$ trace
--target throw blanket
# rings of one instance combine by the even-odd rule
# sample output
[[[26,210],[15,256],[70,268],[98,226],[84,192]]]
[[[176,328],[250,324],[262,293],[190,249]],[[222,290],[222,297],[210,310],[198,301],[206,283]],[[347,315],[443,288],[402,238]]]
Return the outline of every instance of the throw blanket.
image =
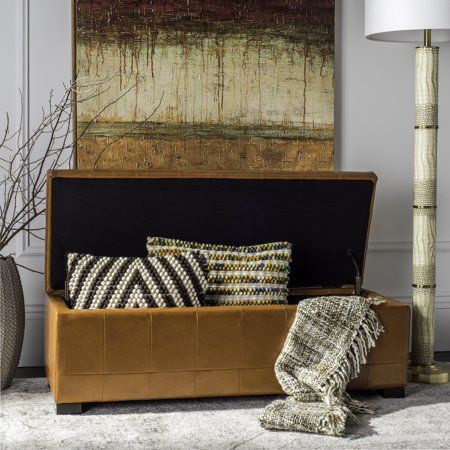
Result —
[[[299,303],[295,320],[289,332],[283,349],[276,362],[275,373],[282,388],[290,396],[285,400],[277,400],[266,407],[259,419],[264,428],[273,429],[310,432],[331,435],[343,435],[347,418],[354,418],[353,412],[372,412],[369,406],[350,397],[345,390],[350,379],[357,377],[361,365],[365,363],[368,352],[373,347],[383,328],[375,312],[371,309],[371,305],[383,302],[355,296],[312,297]]]

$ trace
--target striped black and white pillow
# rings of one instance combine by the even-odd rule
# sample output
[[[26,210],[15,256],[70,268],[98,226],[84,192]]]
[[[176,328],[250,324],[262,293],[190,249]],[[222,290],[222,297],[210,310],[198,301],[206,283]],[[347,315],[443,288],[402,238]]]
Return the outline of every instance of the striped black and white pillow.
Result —
[[[201,306],[207,286],[207,257],[199,252],[189,252],[175,255],[150,257],[108,257],[77,253],[69,253],[67,259],[66,300],[73,309],[84,309],[160,307]]]
[[[241,305],[264,304],[283,304],[287,303],[288,286],[291,256],[291,244],[287,242],[279,242],[248,246],[234,246],[207,244],[157,237],[148,237],[147,242],[147,248],[149,255],[164,255],[177,254],[188,251],[200,251],[208,257],[209,264],[208,287],[205,299],[205,305]]]

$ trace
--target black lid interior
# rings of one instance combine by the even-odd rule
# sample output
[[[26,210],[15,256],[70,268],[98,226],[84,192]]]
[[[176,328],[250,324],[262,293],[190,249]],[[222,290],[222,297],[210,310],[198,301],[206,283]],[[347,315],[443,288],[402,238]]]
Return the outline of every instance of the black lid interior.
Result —
[[[146,252],[146,237],[151,235],[222,244],[245,245],[286,240],[293,244],[293,259],[291,267],[290,288],[341,286],[354,283],[355,269],[346,251],[351,248],[359,268],[363,272],[376,177],[372,174],[362,174],[358,179],[335,173],[326,178],[271,179],[189,178],[154,178],[141,176],[137,178],[87,177],[59,176],[56,171],[50,179],[51,198],[47,250],[47,291],[63,290],[65,277],[65,253],[70,252],[86,252],[99,255],[118,256],[144,256]]]

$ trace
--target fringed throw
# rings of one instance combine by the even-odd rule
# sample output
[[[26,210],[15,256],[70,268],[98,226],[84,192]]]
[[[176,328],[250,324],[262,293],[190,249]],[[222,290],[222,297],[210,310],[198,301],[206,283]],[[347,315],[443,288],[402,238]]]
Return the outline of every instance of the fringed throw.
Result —
[[[348,418],[355,419],[354,413],[372,413],[370,406],[351,398],[345,391],[348,382],[358,376],[361,366],[365,364],[369,350],[374,346],[383,328],[371,305],[381,303],[382,301],[355,296],[312,297],[299,303],[295,320],[289,332],[283,349],[276,362],[275,372],[282,389],[290,396],[285,400],[277,400],[266,407],[258,420],[264,428],[307,432],[338,436],[343,435]]]

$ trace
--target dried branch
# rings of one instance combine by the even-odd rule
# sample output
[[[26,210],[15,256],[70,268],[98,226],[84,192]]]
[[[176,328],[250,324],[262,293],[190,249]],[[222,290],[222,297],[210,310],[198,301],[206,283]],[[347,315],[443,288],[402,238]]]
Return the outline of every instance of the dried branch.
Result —
[[[164,91],[161,96],[160,100],[158,104],[154,109],[151,114],[147,116],[144,120],[140,122],[135,126],[112,141],[103,148],[100,152],[96,159],[94,164],[94,168],[97,169],[98,167],[98,163],[105,151],[114,144],[124,137],[132,133],[140,128],[151,119],[156,112],[158,110],[162,103],[164,95]]]
[[[76,144],[105,111],[123,98],[137,86],[139,80],[113,100],[107,102],[86,125],[83,130],[74,138],[72,123],[74,107],[74,98],[76,93],[76,104],[81,104],[99,98],[110,90],[109,82],[113,77],[108,79],[85,83],[81,80],[64,87],[64,91],[59,99],[55,101],[55,94],[51,90],[47,107],[43,108],[40,121],[28,136],[24,128],[24,99],[20,91],[21,113],[17,130],[11,130],[11,122],[8,113],[6,116],[4,132],[0,133],[0,254],[17,235],[24,232],[37,239],[43,239],[38,233],[44,229],[38,225],[33,225],[34,221],[45,213],[45,192],[48,170],[70,166]],[[95,164],[114,142],[133,132],[149,121],[161,105],[164,93],[158,104],[149,116],[102,149]]]

